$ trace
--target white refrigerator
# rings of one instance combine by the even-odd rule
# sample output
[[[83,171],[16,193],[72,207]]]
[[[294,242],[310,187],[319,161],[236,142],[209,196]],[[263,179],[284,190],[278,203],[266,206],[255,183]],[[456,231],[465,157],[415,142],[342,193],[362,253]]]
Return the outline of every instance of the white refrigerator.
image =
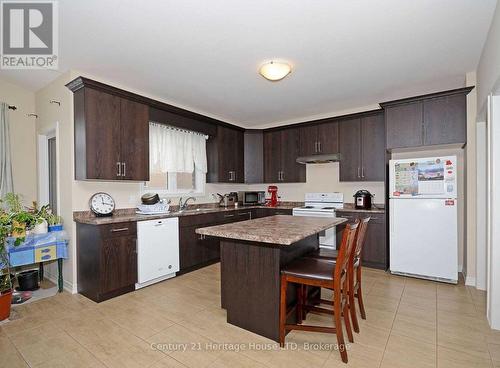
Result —
[[[457,161],[456,156],[437,157],[413,159],[391,160],[389,164],[389,204],[390,236],[390,269],[391,273],[457,284],[458,278],[458,233],[457,186]]]

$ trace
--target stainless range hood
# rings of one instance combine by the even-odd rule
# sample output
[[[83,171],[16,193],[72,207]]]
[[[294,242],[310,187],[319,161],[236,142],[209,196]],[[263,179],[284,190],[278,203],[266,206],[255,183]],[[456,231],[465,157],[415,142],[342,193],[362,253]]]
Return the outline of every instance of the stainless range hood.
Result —
[[[296,160],[297,163],[304,164],[319,164],[333,162],[339,162],[341,158],[341,157],[340,153],[336,153],[334,154],[314,155],[298,157]]]

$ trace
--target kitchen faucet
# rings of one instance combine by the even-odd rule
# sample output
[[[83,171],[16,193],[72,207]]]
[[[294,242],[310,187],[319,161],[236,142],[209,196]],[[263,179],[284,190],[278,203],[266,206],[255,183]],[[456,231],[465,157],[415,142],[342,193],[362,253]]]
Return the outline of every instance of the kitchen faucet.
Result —
[[[188,204],[188,202],[191,198],[194,201],[196,201],[196,198],[192,197],[188,197],[184,202],[183,204],[182,199],[182,197],[180,197],[179,202],[179,210],[182,211],[186,209]]]

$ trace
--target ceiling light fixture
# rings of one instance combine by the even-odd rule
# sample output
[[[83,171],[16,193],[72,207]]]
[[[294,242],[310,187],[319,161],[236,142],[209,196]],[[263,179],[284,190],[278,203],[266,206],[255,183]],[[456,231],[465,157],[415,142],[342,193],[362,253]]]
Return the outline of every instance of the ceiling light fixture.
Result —
[[[271,81],[277,81],[281,80],[287,76],[291,71],[291,67],[289,63],[283,62],[271,61],[264,64],[260,67],[259,72],[263,77]]]

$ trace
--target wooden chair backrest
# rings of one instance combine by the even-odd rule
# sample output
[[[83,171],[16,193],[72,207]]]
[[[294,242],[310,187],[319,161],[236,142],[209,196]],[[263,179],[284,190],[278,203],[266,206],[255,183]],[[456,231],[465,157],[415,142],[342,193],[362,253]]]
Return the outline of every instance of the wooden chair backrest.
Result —
[[[361,254],[363,246],[365,241],[365,237],[368,225],[368,221],[369,222],[371,218],[367,217],[360,220],[359,225],[356,236],[355,245],[354,249],[352,253],[351,257],[353,261],[357,259],[361,258]]]
[[[347,270],[349,262],[352,252],[354,248],[357,230],[359,225],[359,219],[355,223],[351,223],[346,225],[343,233],[339,251],[333,275],[334,282],[339,284],[334,286],[337,288],[341,286],[340,283],[342,282],[343,276],[347,274]]]

